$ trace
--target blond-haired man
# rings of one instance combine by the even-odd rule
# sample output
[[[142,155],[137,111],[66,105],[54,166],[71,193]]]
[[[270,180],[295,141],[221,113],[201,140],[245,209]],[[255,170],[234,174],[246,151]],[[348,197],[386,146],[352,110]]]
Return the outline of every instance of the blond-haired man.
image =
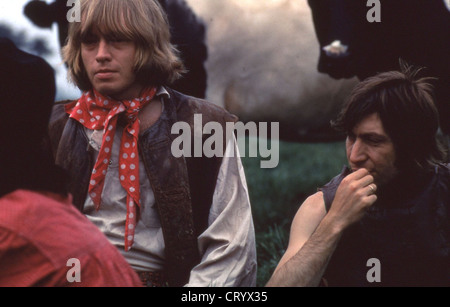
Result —
[[[255,239],[249,199],[244,175],[239,157],[175,157],[171,152],[171,145],[176,136],[171,134],[171,127],[178,122],[185,122],[192,126],[195,114],[202,114],[204,123],[217,122],[224,126],[228,122],[234,122],[236,118],[224,110],[207,102],[174,91],[168,86],[181,76],[184,69],[175,49],[171,44],[167,19],[158,3],[152,0],[83,0],[81,4],[81,22],[71,24],[67,46],[62,50],[73,81],[84,93],[79,100],[57,105],[54,110],[50,130],[56,162],[72,175],[71,191],[74,196],[74,203],[121,251],[130,264],[139,274],[147,286],[251,286],[255,284],[256,272]],[[235,139],[227,140],[224,150],[236,149]]]

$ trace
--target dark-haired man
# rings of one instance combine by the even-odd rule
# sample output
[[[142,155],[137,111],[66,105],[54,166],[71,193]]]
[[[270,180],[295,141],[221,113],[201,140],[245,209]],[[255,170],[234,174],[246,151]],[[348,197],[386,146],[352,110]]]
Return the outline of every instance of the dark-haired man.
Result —
[[[356,86],[346,106],[334,125],[347,133],[346,149],[349,166],[301,205],[292,223],[289,245],[267,286],[316,286],[320,284],[334,286],[450,286],[450,229],[449,225],[450,195],[450,167],[442,163],[444,156],[436,139],[438,127],[438,116],[428,80],[417,78],[418,71],[404,66],[403,72],[395,71],[383,73],[367,79]]]

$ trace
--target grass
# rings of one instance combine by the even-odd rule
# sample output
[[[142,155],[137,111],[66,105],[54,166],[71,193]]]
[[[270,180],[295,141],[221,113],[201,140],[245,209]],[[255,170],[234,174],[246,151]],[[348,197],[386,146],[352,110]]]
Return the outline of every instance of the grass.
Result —
[[[346,162],[344,144],[340,142],[336,143],[322,143],[312,144],[279,142],[279,163],[277,167],[272,169],[261,169],[260,164],[261,158],[250,157],[243,155],[242,160],[245,170],[250,196],[255,227],[258,258],[258,269],[257,286],[264,286],[272,274],[287,246],[291,222],[297,210],[306,197],[316,192],[317,188],[326,183],[341,171],[342,167]],[[248,139],[249,144],[256,143],[257,140]]]

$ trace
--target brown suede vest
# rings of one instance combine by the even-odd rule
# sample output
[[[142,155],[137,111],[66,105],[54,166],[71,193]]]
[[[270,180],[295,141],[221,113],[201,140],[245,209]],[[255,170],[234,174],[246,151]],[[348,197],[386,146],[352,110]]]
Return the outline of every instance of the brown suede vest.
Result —
[[[139,139],[139,149],[153,190],[165,241],[166,265],[165,272],[170,286],[181,286],[188,282],[191,269],[200,262],[200,257],[197,244],[197,238],[207,227],[209,210],[211,205],[219,169],[222,161],[222,157],[208,157],[175,158],[171,152],[172,142],[179,136],[171,134],[171,128],[175,122],[185,122],[190,125],[192,133],[191,145],[194,146],[193,132],[194,114],[202,114],[203,127],[207,122],[217,122],[222,125],[225,139],[225,128],[226,122],[235,122],[237,118],[221,108],[203,100],[181,94],[168,88],[170,98],[164,99],[164,111],[156,123],[144,132]],[[65,112],[63,104],[57,104],[54,108],[49,129],[53,152],[57,164],[67,170],[70,176],[69,190],[73,197],[74,205],[81,211],[86,200],[90,176],[95,162],[83,127],[77,122],[69,118]],[[203,143],[209,136],[203,135]]]

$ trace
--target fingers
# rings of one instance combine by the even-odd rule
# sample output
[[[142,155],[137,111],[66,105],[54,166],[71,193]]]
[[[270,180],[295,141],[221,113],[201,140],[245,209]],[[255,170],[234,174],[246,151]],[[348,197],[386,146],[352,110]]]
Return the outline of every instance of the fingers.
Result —
[[[367,190],[367,195],[375,194],[377,187],[374,182],[374,177],[365,169],[360,169],[345,177],[343,181],[350,186],[350,188],[356,191],[357,190],[363,189]]]
[[[365,169],[359,169],[344,178],[342,182],[339,190],[339,194],[341,194],[343,199],[346,198],[347,203],[360,204],[364,208],[372,205],[377,199],[377,186],[374,182],[374,177]]]
[[[359,169],[359,170],[354,173],[356,173],[355,178],[357,183],[360,188],[364,188],[367,192],[366,191],[366,195],[370,196],[371,195],[376,195],[377,190],[377,186],[374,182],[374,177],[365,169]]]
[[[369,171],[366,169],[362,168],[353,172],[346,177],[346,178],[350,178],[354,180],[358,180],[363,178],[368,175],[370,175]]]
[[[370,183],[367,187],[368,187],[368,195],[371,195],[376,194],[377,188],[377,187],[374,183]]]
[[[345,228],[359,220],[365,215],[367,211],[377,200],[377,194],[376,196],[377,187],[374,181],[374,177],[365,169],[360,169],[345,177],[337,189],[334,200],[328,213],[330,218],[340,227]]]

